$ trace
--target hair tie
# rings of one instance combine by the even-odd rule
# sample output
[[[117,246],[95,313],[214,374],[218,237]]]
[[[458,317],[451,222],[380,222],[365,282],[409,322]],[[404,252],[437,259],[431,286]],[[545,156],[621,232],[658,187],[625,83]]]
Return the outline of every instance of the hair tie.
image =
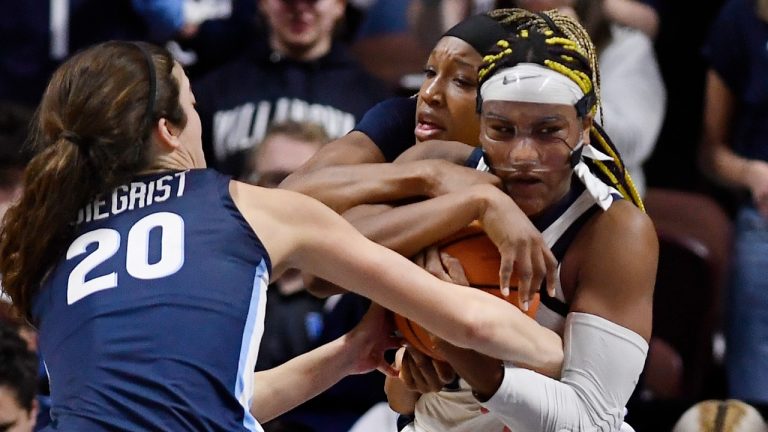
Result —
[[[74,132],[66,130],[63,130],[59,136],[60,139],[64,139],[75,144],[79,146],[83,146],[84,142],[81,136]]]
[[[558,36],[565,37],[567,36],[564,33],[560,28],[548,14],[543,11],[535,13],[546,22],[548,27]]]

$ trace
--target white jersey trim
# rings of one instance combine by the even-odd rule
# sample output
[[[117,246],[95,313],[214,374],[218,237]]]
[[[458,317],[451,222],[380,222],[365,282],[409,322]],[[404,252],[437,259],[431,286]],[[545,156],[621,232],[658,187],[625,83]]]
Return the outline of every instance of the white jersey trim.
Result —
[[[244,327],[234,394],[244,409],[243,425],[249,431],[255,431],[262,432],[263,430],[249,410],[252,402],[254,370],[258,356],[260,342],[264,331],[264,323],[266,303],[266,293],[270,278],[266,263],[263,259],[256,270],[246,323]]]

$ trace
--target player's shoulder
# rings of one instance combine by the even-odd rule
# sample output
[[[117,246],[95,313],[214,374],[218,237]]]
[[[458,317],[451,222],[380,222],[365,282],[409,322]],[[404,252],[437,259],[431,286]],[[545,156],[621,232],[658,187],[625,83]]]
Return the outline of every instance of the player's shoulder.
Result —
[[[658,245],[654,224],[648,215],[639,208],[627,200],[616,200],[606,211],[597,213],[589,230],[592,242],[598,250],[607,250],[645,252],[652,252],[657,251]]]
[[[652,232],[654,228],[653,224],[649,216],[642,210],[628,200],[620,199],[614,202],[606,211],[597,214],[597,223],[605,229],[626,231],[636,233]]]
[[[277,188],[266,188],[249,184],[235,180],[231,180],[229,185],[231,197],[242,213],[246,215],[256,213],[272,217],[283,221],[287,218],[292,221],[297,221],[315,214],[317,210],[328,209],[322,204],[313,198],[303,194],[289,190]]]

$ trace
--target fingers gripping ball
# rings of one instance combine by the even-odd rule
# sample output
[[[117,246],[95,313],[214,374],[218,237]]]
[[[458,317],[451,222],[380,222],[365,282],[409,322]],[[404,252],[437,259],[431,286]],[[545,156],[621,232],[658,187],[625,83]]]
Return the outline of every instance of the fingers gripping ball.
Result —
[[[503,296],[499,287],[499,271],[501,259],[498,249],[478,224],[474,223],[440,242],[439,247],[440,251],[451,255],[460,262],[470,286],[506,300],[514,305],[518,305],[518,291],[513,288],[517,285],[514,276],[510,283],[511,290],[508,297]],[[394,314],[394,320],[397,328],[405,340],[413,347],[435,359],[445,360],[433,349],[433,345],[429,332],[418,324],[398,314]],[[528,310],[524,313],[534,319],[539,304],[540,295],[536,293],[530,302]]]

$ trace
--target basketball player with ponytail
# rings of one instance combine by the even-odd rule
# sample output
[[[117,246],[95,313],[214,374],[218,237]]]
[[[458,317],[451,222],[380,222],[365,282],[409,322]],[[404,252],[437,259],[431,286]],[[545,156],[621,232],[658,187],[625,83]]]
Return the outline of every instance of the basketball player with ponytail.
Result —
[[[26,171],[20,199],[6,212],[0,232],[0,270],[3,290],[11,297],[15,310],[37,326],[41,353],[51,382],[51,430],[82,431],[121,430],[262,430],[260,424],[325,390],[346,375],[378,369],[392,372],[382,353],[396,345],[382,307],[373,306],[358,326],[339,338],[275,368],[253,374],[263,329],[267,285],[291,267],[315,274],[423,324],[426,329],[452,343],[497,357],[558,368],[563,359],[560,338],[547,328],[529,336],[538,344],[530,348],[507,336],[525,331],[526,317],[514,306],[487,294],[439,280],[401,256],[366,239],[333,211],[307,196],[283,190],[266,189],[239,182],[207,168],[202,149],[200,121],[186,74],[166,50],[145,43],[113,42],[102,43],[74,55],[55,71],[39,106],[30,141],[35,153]],[[499,225],[518,223],[519,217],[492,208],[482,215],[485,221],[498,220]]]
[[[572,19],[552,11],[537,14],[516,8],[502,23],[515,31],[486,55],[479,73],[480,145],[466,163],[500,177],[501,187],[542,231],[558,262],[554,296],[542,295],[535,321],[563,336],[565,360],[556,376],[548,376],[523,363],[497,360],[434,338],[437,349],[461,378],[456,386],[429,389],[447,373],[411,350],[405,351],[401,378],[386,380],[391,405],[415,417],[403,431],[427,432],[494,431],[536,432],[632,430],[623,422],[624,408],[635,387],[645,362],[651,330],[652,300],[658,253],[656,233],[612,143],[593,118],[599,110],[600,90],[594,47],[583,28]],[[426,220],[431,199],[420,203]]]

